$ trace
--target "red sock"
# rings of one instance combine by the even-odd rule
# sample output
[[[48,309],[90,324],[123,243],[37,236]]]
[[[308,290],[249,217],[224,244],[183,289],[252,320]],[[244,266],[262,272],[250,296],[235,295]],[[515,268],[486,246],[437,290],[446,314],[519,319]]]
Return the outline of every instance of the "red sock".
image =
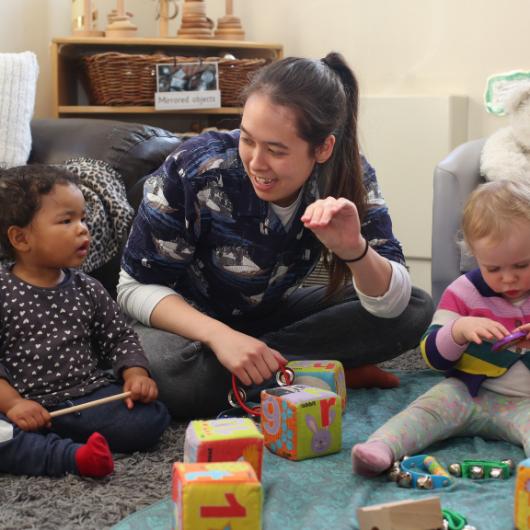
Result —
[[[75,459],[78,471],[81,476],[85,476],[101,478],[108,475],[113,472],[114,466],[113,457],[106,440],[100,433],[94,432],[88,439],[86,444],[80,447],[75,454]]]
[[[345,368],[345,374],[346,386],[353,389],[364,388],[381,388],[381,389],[398,387],[400,382],[398,377],[381,369],[375,365],[366,364],[355,368]]]

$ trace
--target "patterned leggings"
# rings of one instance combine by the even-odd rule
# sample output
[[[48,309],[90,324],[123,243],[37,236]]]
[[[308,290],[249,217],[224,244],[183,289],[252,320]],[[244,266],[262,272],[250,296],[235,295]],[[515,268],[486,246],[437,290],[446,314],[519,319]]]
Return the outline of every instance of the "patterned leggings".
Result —
[[[486,439],[504,440],[523,447],[527,457],[530,457],[530,398],[522,397],[509,397],[481,388],[477,397],[472,398],[464,384],[458,379],[449,377],[418,398],[404,410],[392,418],[370,436],[369,441],[381,441],[393,450],[395,460],[407,455],[416,454],[433,443],[448,438],[462,436],[480,436]]]

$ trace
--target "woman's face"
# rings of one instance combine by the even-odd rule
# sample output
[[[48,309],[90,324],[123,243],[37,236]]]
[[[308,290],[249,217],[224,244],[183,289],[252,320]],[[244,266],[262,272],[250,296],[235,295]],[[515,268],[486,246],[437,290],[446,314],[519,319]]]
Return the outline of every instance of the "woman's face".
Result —
[[[290,108],[273,104],[267,95],[256,93],[248,97],[243,111],[239,149],[240,156],[255,191],[260,199],[282,206],[288,206],[297,198],[299,191],[310,176],[315,164],[325,162],[331,155],[335,139],[330,134],[322,146],[312,150],[308,142],[298,136],[295,113]]]

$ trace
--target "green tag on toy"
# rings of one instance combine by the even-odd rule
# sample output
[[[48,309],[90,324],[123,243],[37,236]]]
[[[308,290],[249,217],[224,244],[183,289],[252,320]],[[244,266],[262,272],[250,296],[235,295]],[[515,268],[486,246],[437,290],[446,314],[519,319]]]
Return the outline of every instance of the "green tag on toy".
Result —
[[[484,99],[487,111],[492,114],[502,116],[506,114],[505,109],[505,103],[508,96],[517,88],[522,84],[530,84],[530,71],[517,70],[501,74],[496,74],[489,77],[487,83]]]

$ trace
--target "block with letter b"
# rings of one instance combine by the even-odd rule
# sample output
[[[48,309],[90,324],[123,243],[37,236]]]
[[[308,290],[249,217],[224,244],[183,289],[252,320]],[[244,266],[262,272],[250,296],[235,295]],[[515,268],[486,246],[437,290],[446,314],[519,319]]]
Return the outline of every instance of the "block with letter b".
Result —
[[[298,361],[290,361],[286,366],[294,372],[294,379],[292,384],[301,384],[320,388],[334,392],[340,396],[342,404],[342,410],[344,413],[346,406],[347,391],[345,380],[345,374],[343,366],[340,361],[332,360],[302,360]]]
[[[280,456],[293,460],[300,460],[330,454],[340,451],[342,443],[342,409],[341,400],[337,393],[305,385],[292,385],[263,390],[261,394],[262,430],[267,448]]]
[[[209,530],[213,528],[237,530],[261,530],[262,488],[251,465],[247,462],[199,463],[183,463],[177,462],[173,465],[172,488],[172,496],[174,511],[173,530]]]
[[[261,478],[264,437],[252,419],[246,418],[226,418],[228,419],[196,420],[190,422],[186,431],[184,449],[184,462],[223,462],[243,460],[248,462],[253,466],[259,481]]]

